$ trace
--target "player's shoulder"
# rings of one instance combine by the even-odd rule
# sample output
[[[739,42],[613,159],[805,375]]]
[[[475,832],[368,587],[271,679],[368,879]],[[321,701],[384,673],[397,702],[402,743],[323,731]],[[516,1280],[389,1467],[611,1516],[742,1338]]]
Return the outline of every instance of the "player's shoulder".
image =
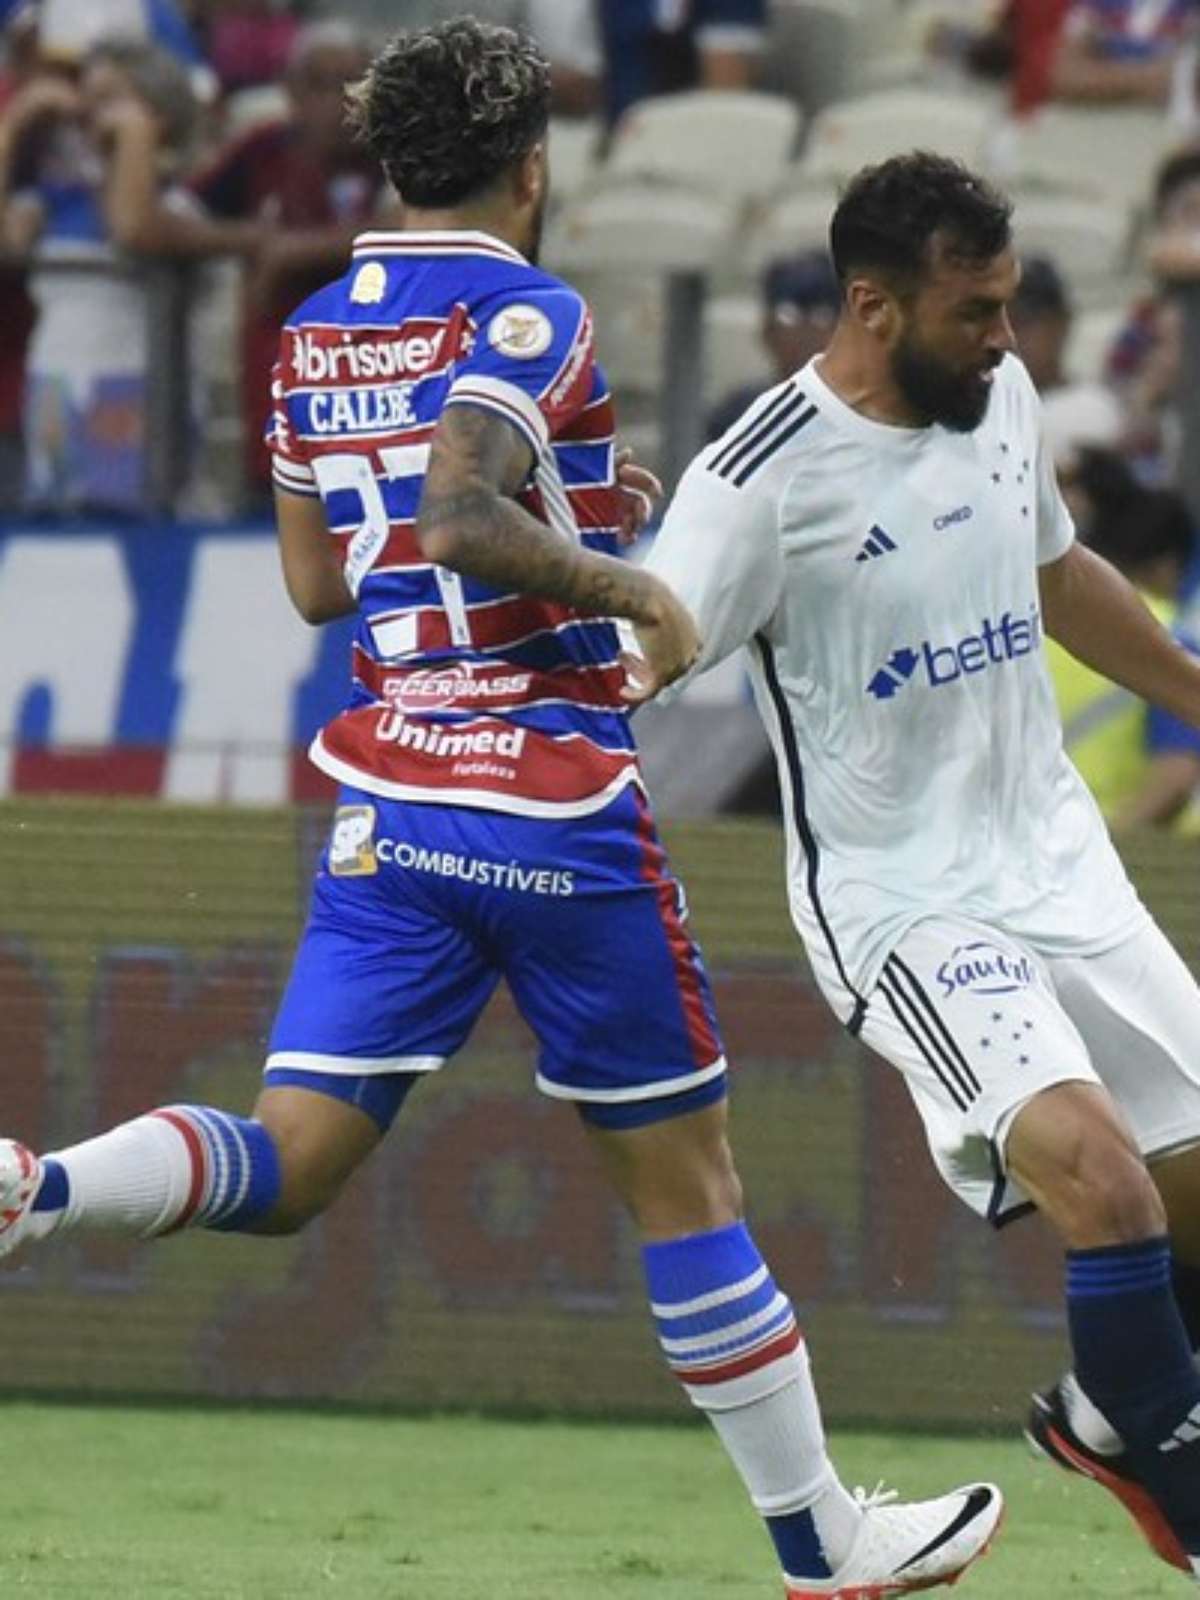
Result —
[[[297,306],[285,320],[284,329],[293,331],[312,323],[350,325],[352,320],[349,311],[346,277],[342,277],[331,281],[313,292]]]
[[[506,263],[502,270],[490,272],[478,285],[470,300],[471,315],[490,346],[513,356],[536,356],[552,346],[572,343],[590,328],[590,314],[584,297],[572,285],[548,272],[528,264]]]
[[[992,402],[1012,413],[1037,419],[1040,415],[1041,402],[1032,379],[1024,363],[1018,355],[1009,351],[994,372]]]
[[[812,444],[819,436],[820,403],[806,384],[803,370],[759,394],[719,437],[703,448],[695,463],[696,473],[736,491],[762,488],[777,479],[780,470],[791,468],[798,453],[811,453]]]

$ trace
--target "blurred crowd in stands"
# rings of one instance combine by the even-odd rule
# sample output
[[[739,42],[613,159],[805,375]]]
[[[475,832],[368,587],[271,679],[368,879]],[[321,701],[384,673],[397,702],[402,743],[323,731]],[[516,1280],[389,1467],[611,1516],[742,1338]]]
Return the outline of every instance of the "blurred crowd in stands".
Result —
[[[1195,493],[1181,493],[1186,429],[1185,309],[1190,285],[1200,285],[1200,0],[336,0],[0,0],[0,513],[61,517],[146,513],[155,323],[161,274],[185,294],[192,335],[187,380],[188,469],[175,510],[211,516],[266,507],[267,465],[261,439],[279,323],[314,288],[339,271],[355,232],[396,218],[396,201],[344,127],[343,93],[387,33],[471,11],[536,33],[555,67],[551,160],[559,182],[560,239],[589,262],[588,203],[616,183],[670,183],[672,173],[626,155],[648,102],[690,90],[696,133],[683,124],[678,187],[733,219],[724,245],[703,263],[708,370],[699,429],[718,434],[753,396],[821,350],[840,303],[822,240],[838,183],[861,161],[922,142],[982,165],[1013,189],[1025,277],[1012,316],[1021,351],[1045,400],[1048,441],[1083,534],[1133,577],[1190,649],[1200,633]],[[1200,773],[1200,739],[1058,660],[1069,744],[1117,822],[1187,818]],[[662,254],[646,269],[633,236],[605,312],[606,250],[583,288],[598,295],[599,348],[634,421],[656,420],[638,398],[661,398]],[[732,153],[746,190],[728,196],[728,173],[706,190],[704,138],[711,137],[713,170],[730,155],[705,128],[702,107],[730,94],[788,105],[785,161],[775,169],[760,147]],[[621,326],[646,312],[621,351]],[[637,442],[655,459],[654,425]]]

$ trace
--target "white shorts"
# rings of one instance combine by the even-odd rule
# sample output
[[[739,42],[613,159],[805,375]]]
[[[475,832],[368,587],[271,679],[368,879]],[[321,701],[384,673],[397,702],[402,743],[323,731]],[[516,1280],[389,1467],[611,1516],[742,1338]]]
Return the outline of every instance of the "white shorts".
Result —
[[[925,1126],[933,1158],[948,1185],[974,1209],[999,1227],[1029,1209],[1029,1201],[1005,1173],[1004,1151],[1013,1120],[1030,1098],[1051,1085],[1075,1079],[1104,1085],[1119,1104],[1147,1158],[1200,1141],[1200,988],[1161,931],[1149,920],[1121,944],[1100,954],[1063,957],[1043,954],[981,923],[950,917],[925,920],[908,931],[888,958],[868,1004],[860,1035],[864,1043],[902,1071]]]

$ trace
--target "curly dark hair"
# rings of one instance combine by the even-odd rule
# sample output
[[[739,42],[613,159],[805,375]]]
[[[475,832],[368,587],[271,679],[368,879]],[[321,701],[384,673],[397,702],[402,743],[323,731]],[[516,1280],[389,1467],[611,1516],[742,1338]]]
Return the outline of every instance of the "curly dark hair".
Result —
[[[830,246],[835,268],[843,284],[855,270],[871,269],[889,278],[902,292],[911,292],[931,265],[935,239],[950,260],[985,263],[1011,244],[1012,203],[991,184],[958,161],[919,149],[860,170],[843,192],[830,224]]]
[[[426,29],[400,34],[387,45],[349,92],[351,122],[360,138],[379,161],[403,201],[419,208],[451,208],[485,191],[544,136],[549,118],[549,64],[533,40],[511,29],[466,16]]]

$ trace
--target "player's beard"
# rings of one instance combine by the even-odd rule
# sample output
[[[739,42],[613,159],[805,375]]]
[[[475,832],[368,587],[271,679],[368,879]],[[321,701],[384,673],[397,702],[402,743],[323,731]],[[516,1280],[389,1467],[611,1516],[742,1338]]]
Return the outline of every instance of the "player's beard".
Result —
[[[957,370],[920,345],[907,330],[894,347],[891,358],[891,370],[894,381],[910,407],[926,425],[937,423],[952,431],[966,433],[974,431],[986,415],[991,396],[991,384],[983,373]]]

